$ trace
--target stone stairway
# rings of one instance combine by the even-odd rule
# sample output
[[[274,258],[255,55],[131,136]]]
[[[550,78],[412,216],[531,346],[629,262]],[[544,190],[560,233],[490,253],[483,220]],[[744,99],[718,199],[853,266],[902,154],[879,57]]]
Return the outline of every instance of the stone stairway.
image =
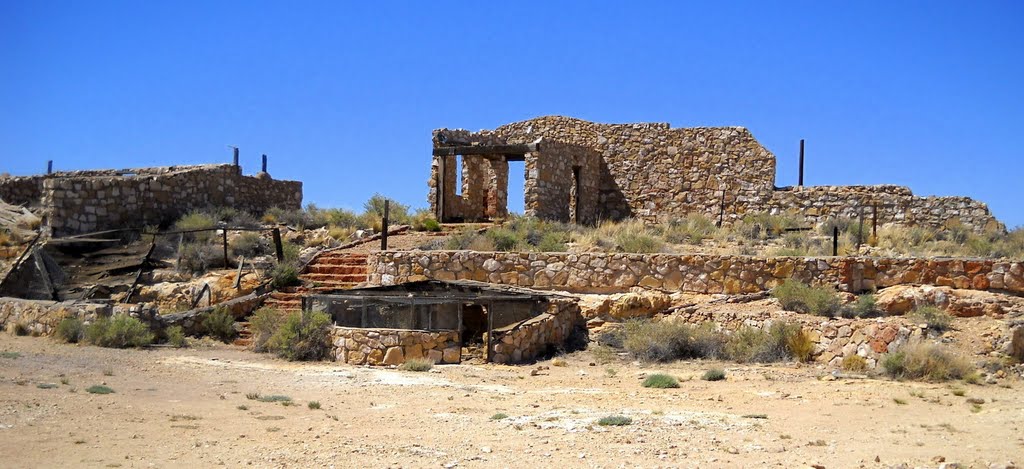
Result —
[[[367,253],[352,253],[340,251],[328,251],[320,254],[308,264],[299,278],[301,282],[301,286],[286,287],[273,292],[270,298],[266,301],[265,305],[287,312],[301,311],[301,297],[310,293],[352,288],[368,280]]]

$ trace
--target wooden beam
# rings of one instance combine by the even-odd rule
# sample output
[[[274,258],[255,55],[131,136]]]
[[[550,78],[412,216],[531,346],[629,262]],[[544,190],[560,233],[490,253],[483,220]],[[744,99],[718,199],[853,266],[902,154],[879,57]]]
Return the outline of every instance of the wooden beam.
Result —
[[[529,152],[539,151],[540,147],[539,143],[532,143],[530,144],[498,145],[455,146],[450,146],[433,148],[433,156],[473,155],[522,155]]]

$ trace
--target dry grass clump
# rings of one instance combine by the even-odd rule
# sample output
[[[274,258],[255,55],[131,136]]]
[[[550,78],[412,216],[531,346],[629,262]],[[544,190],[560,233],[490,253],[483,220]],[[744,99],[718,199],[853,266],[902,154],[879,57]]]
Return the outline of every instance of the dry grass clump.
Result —
[[[412,358],[407,360],[399,366],[399,369],[406,371],[421,372],[425,372],[431,370],[434,365],[434,361],[424,358]]]
[[[813,287],[794,279],[787,279],[784,283],[773,289],[771,293],[773,297],[777,298],[785,310],[822,316],[831,316],[840,311],[841,304],[837,292],[829,286],[819,286]]]
[[[730,336],[725,348],[725,355],[730,359],[741,363],[754,362],[765,363],[781,361],[792,358],[802,362],[810,359],[814,344],[798,324],[791,324],[780,321],[776,321],[766,330],[749,327],[743,327],[735,332]]]
[[[806,361],[810,359],[814,343],[798,324],[790,324],[783,321],[776,321],[766,330],[750,327],[744,327],[728,335],[715,330],[713,325],[709,323],[699,326],[670,321],[633,320],[625,323],[620,333],[622,347],[636,359],[649,362],[665,362],[684,359],[713,358],[723,358],[740,362],[773,362],[791,359]]]
[[[865,358],[855,354],[853,355],[849,355],[843,358],[840,366],[844,371],[855,372],[863,372],[867,370],[867,362]]]
[[[935,330],[940,332],[948,330],[952,323],[952,316],[943,310],[934,306],[920,306],[907,315],[916,322],[926,324],[929,329]]]
[[[943,345],[921,342],[912,342],[904,345],[892,353],[883,356],[882,364],[885,374],[895,379],[904,379],[934,381],[943,381],[966,378],[974,372],[974,367],[963,357],[955,354]]]
[[[703,240],[714,236],[718,229],[714,221],[702,214],[689,214],[680,219],[674,220],[663,227],[663,235],[666,242],[679,244],[682,243],[696,245],[701,244]]]
[[[976,233],[960,225],[955,224],[942,231],[938,231],[923,227],[886,226],[879,229],[878,246],[899,254],[928,257],[937,256],[1006,258],[1020,259],[1024,258],[1024,227],[1018,227],[1006,233],[993,232],[985,233]]]

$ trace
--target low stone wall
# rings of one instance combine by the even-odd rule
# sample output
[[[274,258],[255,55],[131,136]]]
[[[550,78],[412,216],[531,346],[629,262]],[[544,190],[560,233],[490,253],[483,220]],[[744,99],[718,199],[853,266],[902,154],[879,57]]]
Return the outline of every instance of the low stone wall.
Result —
[[[300,209],[302,197],[301,182],[272,180],[269,175],[243,176],[238,165],[204,165],[195,166],[139,169],[137,173],[121,171],[102,171],[61,173],[46,177],[43,182],[42,201],[48,224],[55,236],[59,236],[100,230],[163,224],[170,223],[191,210],[224,206],[259,214],[273,206],[291,209]]]
[[[909,188],[891,185],[871,186],[823,186],[801,187],[773,192],[764,209],[772,213],[791,213],[803,218],[808,223],[813,225],[831,218],[856,219],[863,207],[865,219],[870,220],[873,215],[873,207],[877,207],[877,218],[880,225],[890,224],[928,227],[934,229],[942,229],[959,224],[978,232],[1004,232],[1006,227],[995,219],[986,204],[967,197],[914,196]]]
[[[155,309],[141,305],[112,305],[101,303],[61,302],[38,300],[28,300],[2,297],[0,301],[0,330],[13,328],[16,324],[24,325],[31,335],[40,336],[51,335],[62,320],[66,318],[77,318],[88,324],[102,317],[109,317],[117,315],[128,315],[136,317],[152,326],[159,324],[159,317]]]
[[[389,329],[371,329],[335,327],[332,332],[335,360],[355,365],[399,365],[412,358],[425,358],[435,363],[452,364],[461,362],[461,349],[458,331],[424,331]]]
[[[700,255],[597,253],[516,253],[460,251],[388,251],[371,253],[368,259],[370,285],[386,285],[426,279],[447,280],[471,280],[541,289],[555,289],[580,292],[602,292],[623,291],[636,286],[663,290],[710,294],[729,294],[752,293],[771,289],[789,277],[808,283],[832,285],[843,291],[855,292],[904,284],[947,286],[962,289],[1006,291],[1024,295],[1024,262],[951,259],[909,259],[830,257],[815,258]]]
[[[262,293],[254,292],[217,304],[182,312],[169,314],[160,316],[161,327],[181,326],[185,335],[201,335],[206,332],[203,326],[203,322],[214,310],[223,308],[237,320],[249,315],[257,309],[266,299],[270,297],[270,293]]]
[[[492,362],[507,364],[518,363],[533,360],[554,348],[563,346],[569,338],[575,328],[584,324],[577,301],[571,300],[552,300],[549,304],[547,312],[508,327],[495,330],[496,343],[492,344]]]
[[[39,204],[41,199],[42,193],[44,176],[15,176],[13,177],[0,177],[0,199],[10,204],[30,206]]]

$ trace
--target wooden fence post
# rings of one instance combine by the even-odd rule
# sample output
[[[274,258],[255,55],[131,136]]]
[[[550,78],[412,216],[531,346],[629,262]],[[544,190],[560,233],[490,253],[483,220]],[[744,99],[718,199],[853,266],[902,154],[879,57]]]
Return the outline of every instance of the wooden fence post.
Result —
[[[838,241],[839,231],[838,226],[834,226],[833,231],[833,256],[838,256]]]
[[[278,262],[284,261],[283,247],[281,237],[280,228],[273,228],[272,233],[273,240],[275,247],[275,251]]]
[[[384,200],[384,212],[382,220],[381,248],[382,252],[387,250],[388,234],[389,226],[388,228],[389,220],[389,200]]]

